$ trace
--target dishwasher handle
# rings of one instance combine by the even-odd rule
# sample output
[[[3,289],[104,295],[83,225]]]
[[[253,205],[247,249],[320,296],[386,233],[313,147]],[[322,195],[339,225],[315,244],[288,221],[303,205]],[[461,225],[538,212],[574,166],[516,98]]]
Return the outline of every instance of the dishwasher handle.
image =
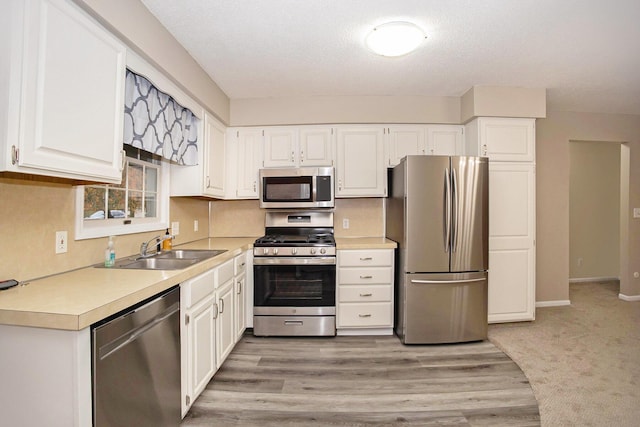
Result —
[[[175,302],[162,312],[158,314],[141,325],[131,330],[126,334],[104,345],[98,349],[98,355],[100,361],[108,357],[112,354],[135,340],[144,333],[174,314],[180,310],[180,306],[179,302]]]

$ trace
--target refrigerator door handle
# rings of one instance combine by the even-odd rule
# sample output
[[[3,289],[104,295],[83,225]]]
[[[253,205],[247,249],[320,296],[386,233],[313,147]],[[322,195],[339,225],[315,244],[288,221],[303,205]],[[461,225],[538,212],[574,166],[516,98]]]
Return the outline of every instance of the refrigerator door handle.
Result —
[[[482,282],[488,280],[485,278],[478,278],[476,279],[453,280],[411,280],[411,283],[420,284],[446,284],[461,283],[465,283]]]
[[[451,244],[451,251],[452,253],[456,252],[457,248],[458,222],[458,196],[457,179],[456,170],[452,167],[451,174],[452,179],[451,200]]]
[[[451,184],[449,176],[449,169],[445,167],[444,186],[444,193],[443,226],[443,231],[444,247],[445,253],[449,253],[450,242],[451,222]]]

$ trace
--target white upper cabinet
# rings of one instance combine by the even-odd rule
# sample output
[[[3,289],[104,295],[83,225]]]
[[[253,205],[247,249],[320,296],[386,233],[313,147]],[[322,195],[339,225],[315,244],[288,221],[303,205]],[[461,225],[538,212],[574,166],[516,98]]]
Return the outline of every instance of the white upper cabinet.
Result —
[[[225,188],[226,150],[226,129],[223,125],[208,114],[205,114],[204,125],[204,139],[202,148],[204,151],[204,187],[203,194],[211,196],[221,198],[225,197]]]
[[[522,162],[535,162],[535,119],[519,118],[497,118],[481,117],[473,120],[465,126],[467,138],[467,154],[488,157],[493,161]]]
[[[298,160],[298,133],[295,129],[286,127],[274,127],[263,130],[264,142],[264,167],[288,167],[297,166]]]
[[[279,167],[328,166],[333,166],[333,129],[329,127],[304,126],[306,127],[271,127],[263,129],[264,141],[264,159],[263,164],[264,168]]]
[[[198,141],[198,165],[188,166],[171,164],[171,196],[205,196],[217,198],[226,198],[226,166],[227,162],[226,153],[226,130],[225,126],[208,113],[204,112],[204,119],[200,121],[200,128]]]
[[[384,156],[384,128],[380,126],[346,126],[337,128],[337,156],[336,173],[337,179],[335,191],[335,197],[385,197],[387,192],[386,162]]]
[[[407,155],[421,155],[426,154],[425,133],[425,127],[413,125],[397,125],[386,128],[388,150],[387,165],[392,167],[400,163],[400,160]]]
[[[30,0],[26,1],[12,1],[3,6],[3,16],[0,23],[0,53],[5,59],[0,66],[0,123],[1,146],[0,170],[4,170],[93,181],[120,183],[123,162],[122,143],[124,106],[124,85],[126,61],[126,50],[124,45],[72,2],[67,0]]]
[[[431,155],[439,155],[458,156],[464,154],[463,131],[463,126],[457,125],[428,125],[426,128],[426,154]]]
[[[464,155],[463,130],[463,126],[457,125],[396,125],[388,126],[385,130],[387,137],[387,166],[392,167],[398,164],[402,158],[408,155]]]
[[[334,162],[335,140],[334,136],[335,134],[334,128],[323,126],[308,126],[299,128],[299,148],[298,157],[300,166],[308,166],[312,167],[319,166],[333,166]]]
[[[258,173],[263,161],[263,138],[261,129],[246,128],[231,130],[231,141],[235,144],[237,169],[235,169],[236,179],[235,198],[258,199]]]

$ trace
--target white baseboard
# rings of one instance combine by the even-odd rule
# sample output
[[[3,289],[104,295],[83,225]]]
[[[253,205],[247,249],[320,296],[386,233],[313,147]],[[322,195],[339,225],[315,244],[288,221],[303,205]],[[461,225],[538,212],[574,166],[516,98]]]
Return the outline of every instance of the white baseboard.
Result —
[[[615,281],[619,280],[619,277],[591,277],[587,278],[571,278],[569,279],[569,283],[576,283],[595,282],[600,282]]]
[[[536,304],[536,308],[545,307],[549,307],[564,306],[571,305],[570,300],[554,300],[552,301],[537,301]]]
[[[619,299],[626,301],[631,301],[629,302],[636,301],[640,301],[640,295],[634,295],[630,296],[619,293]]]

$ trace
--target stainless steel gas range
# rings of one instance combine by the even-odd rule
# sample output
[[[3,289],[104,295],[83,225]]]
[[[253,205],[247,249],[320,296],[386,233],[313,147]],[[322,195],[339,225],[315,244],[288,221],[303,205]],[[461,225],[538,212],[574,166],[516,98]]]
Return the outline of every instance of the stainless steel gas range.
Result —
[[[333,232],[333,211],[267,211],[266,216],[266,235],[256,240],[254,244],[254,336],[335,336],[336,247]]]

